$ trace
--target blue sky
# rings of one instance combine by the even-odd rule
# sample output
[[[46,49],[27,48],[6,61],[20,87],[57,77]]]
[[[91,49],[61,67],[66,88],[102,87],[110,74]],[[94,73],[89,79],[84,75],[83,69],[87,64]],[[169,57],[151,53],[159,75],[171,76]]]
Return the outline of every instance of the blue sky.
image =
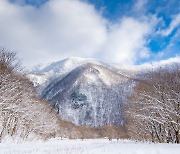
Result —
[[[155,14],[158,18],[162,18],[163,22],[162,26],[161,24],[156,26],[155,29],[160,29],[161,27],[165,28],[169,28],[168,27],[172,21],[172,17],[177,14],[180,13],[180,1],[178,0],[150,0],[148,1],[144,0],[145,4],[146,2],[145,8],[142,9],[144,10],[138,10],[134,11],[133,8],[135,4],[138,1],[130,0],[88,0],[88,2],[93,4],[98,11],[101,11],[103,8],[103,16],[109,20],[115,22],[120,18],[125,15],[128,16],[134,16],[138,18],[139,16],[144,15]],[[173,29],[172,33],[167,36],[151,35],[149,41],[147,45],[155,56],[148,59],[149,60],[155,60],[158,52],[161,52],[166,49],[171,42],[173,38],[180,28],[180,23],[179,26]],[[180,36],[176,39],[178,40],[173,41],[173,45],[170,50],[172,49],[172,51],[167,51],[167,53],[163,55],[160,59],[166,59],[170,57],[173,57],[180,54]],[[142,63],[141,59],[138,63]]]
[[[15,38],[18,32],[27,37],[27,42],[7,43],[8,41],[2,38],[0,40],[2,42],[1,46],[5,46],[19,51],[20,57],[24,59],[26,65],[32,65],[36,63],[29,57],[31,54],[25,52],[31,51],[33,56],[37,54],[46,56],[48,61],[56,60],[70,56],[77,56],[97,58],[103,60],[117,63],[138,64],[155,61],[163,60],[175,57],[179,57],[180,53],[180,0],[58,0],[9,0],[9,2],[2,0],[3,5],[12,9],[12,14],[7,14],[9,20],[7,23],[10,29],[11,28],[8,22],[13,23],[15,27],[19,27],[10,34],[7,31],[7,36]],[[43,36],[38,38],[34,43],[35,32],[36,32]],[[0,27],[0,34],[6,35],[6,34],[3,30],[4,27]],[[42,58],[37,58],[36,62],[42,62]],[[2,9],[0,6],[0,18],[2,15]],[[13,21],[14,17],[19,22]],[[46,37],[52,37],[49,41]],[[18,12],[25,14],[21,16]],[[58,27],[64,30],[59,31]],[[70,30],[75,29],[76,33]],[[28,45],[33,47],[26,48]],[[91,34],[87,33],[89,29]],[[19,29],[25,30],[20,32]],[[52,54],[55,56],[47,56]],[[35,44],[39,41],[38,45]]]

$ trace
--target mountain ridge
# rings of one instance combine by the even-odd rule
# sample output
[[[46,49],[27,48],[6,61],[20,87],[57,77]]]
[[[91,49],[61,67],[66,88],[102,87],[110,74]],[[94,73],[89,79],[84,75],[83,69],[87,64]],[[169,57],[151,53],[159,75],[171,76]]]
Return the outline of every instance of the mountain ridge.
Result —
[[[34,85],[37,87],[38,95],[42,98],[50,102],[59,115],[62,119],[73,123],[76,125],[82,125],[96,127],[100,127],[106,125],[119,125],[123,126],[125,122],[124,115],[124,105],[128,102],[127,97],[131,92],[136,81],[135,76],[139,73],[139,69],[141,73],[142,68],[135,67],[131,70],[130,68],[126,68],[122,69],[123,66],[119,67],[115,66],[111,64],[104,63],[97,60],[90,59],[76,58],[69,58],[51,64],[48,66],[40,70],[40,71],[30,75],[31,82],[35,79]],[[40,79],[38,84],[37,78]],[[153,67],[149,67],[150,69]]]

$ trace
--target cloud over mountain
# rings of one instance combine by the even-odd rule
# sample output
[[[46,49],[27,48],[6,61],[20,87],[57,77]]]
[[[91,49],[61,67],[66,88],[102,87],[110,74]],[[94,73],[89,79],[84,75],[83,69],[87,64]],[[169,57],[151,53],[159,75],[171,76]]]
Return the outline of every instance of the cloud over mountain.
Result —
[[[79,0],[52,0],[47,2],[39,7],[16,3],[11,3],[5,0],[0,0],[0,22],[4,24],[0,24],[0,38],[1,46],[17,50],[21,58],[27,66],[33,65],[38,62],[51,61],[59,60],[59,59],[71,56],[90,57],[97,58],[113,62],[124,63],[134,63],[138,57],[148,56],[149,54],[146,45],[147,41],[146,37],[152,30],[153,26],[147,22],[147,19],[138,20],[133,17],[127,17],[125,16],[116,23],[112,23],[103,17],[100,13],[96,11],[93,5]]]

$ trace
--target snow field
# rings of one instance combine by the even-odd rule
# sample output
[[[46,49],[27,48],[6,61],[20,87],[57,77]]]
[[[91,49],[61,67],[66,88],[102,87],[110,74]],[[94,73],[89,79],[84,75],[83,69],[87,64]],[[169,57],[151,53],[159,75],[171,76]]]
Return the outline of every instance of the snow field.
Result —
[[[135,142],[126,140],[122,140],[116,141],[118,140],[109,141],[106,139],[84,140],[67,140],[54,139],[44,142],[40,141],[36,141],[24,143],[1,143],[0,146],[0,154],[180,154],[180,145],[176,144],[155,144],[145,143]]]

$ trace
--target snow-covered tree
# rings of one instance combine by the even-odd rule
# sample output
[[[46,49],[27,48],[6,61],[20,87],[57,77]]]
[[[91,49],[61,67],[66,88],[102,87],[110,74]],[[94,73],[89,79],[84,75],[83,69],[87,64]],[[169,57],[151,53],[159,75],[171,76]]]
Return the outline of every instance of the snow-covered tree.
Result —
[[[20,67],[19,67],[17,59],[15,53],[2,49],[0,52],[0,141],[6,136],[10,136],[14,138],[18,137],[24,139],[28,138],[33,135],[38,138],[42,138],[46,139],[47,138],[54,137],[61,134],[61,126],[60,128],[61,121],[56,114],[56,113],[52,108],[48,102],[43,101],[36,97],[35,89],[33,87],[32,83],[28,79],[24,73],[18,71]]]
[[[132,137],[138,139],[142,139],[151,140],[154,142],[166,142],[179,143],[180,141],[180,82],[180,64],[173,64],[173,65],[149,71],[141,76],[136,85],[133,93],[130,97],[130,101],[127,107],[127,116],[129,120],[128,126],[130,130]]]

